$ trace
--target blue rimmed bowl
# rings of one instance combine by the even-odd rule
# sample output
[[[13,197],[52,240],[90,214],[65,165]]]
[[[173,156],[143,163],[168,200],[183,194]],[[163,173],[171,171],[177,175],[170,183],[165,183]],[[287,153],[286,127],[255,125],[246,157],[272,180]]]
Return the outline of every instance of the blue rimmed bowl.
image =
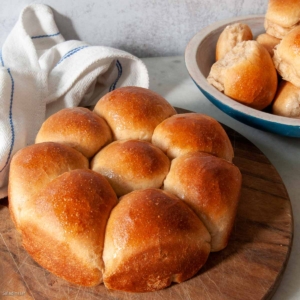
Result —
[[[251,28],[254,38],[261,33],[265,32],[264,27],[264,16],[260,15],[254,15],[250,16],[238,17],[215,23],[205,28],[199,32],[191,39],[186,48],[185,53],[185,61],[187,69],[191,77],[204,96],[223,112],[235,119],[243,123],[262,130],[272,132],[281,135],[291,137],[300,137],[300,119],[290,118],[275,115],[265,111],[259,111],[241,104],[226,96],[207,82],[207,77],[210,71],[212,65],[215,61],[215,49],[218,38],[221,33],[226,26],[237,22],[241,22],[247,24]]]

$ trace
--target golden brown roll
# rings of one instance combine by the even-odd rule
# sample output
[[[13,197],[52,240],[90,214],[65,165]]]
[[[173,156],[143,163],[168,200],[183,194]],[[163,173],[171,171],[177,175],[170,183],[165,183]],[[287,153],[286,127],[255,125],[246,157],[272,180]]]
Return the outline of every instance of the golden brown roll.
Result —
[[[36,137],[36,143],[47,142],[56,142],[65,144],[77,150],[87,157],[89,158],[99,151],[101,147],[112,141],[112,134],[110,129],[105,120],[86,108],[80,107],[76,107],[74,108],[66,108],[59,111],[48,118],[41,127]]]
[[[274,50],[273,62],[279,74],[281,75],[283,79],[290,82],[294,85],[300,88],[300,54],[299,56],[300,48],[300,26],[298,26],[292,30],[283,38],[279,44]]]
[[[79,152],[67,146],[53,143],[41,143],[23,149],[14,156],[11,167],[9,194],[9,205],[12,216],[17,222],[18,228],[22,235],[22,243],[27,252],[43,267],[58,276],[72,283],[84,286],[93,286],[102,282],[102,276],[104,267],[102,257],[105,229],[110,212],[117,203],[117,198],[112,188],[103,176],[87,169],[79,169],[87,166],[87,159]]]
[[[227,26],[224,29],[220,35],[217,42],[216,47],[216,61],[224,57],[226,53],[230,51],[236,44],[242,41],[252,40],[253,36],[252,32],[250,28],[247,24],[239,23],[235,23]]]
[[[264,26],[267,33],[271,35],[280,39],[284,37],[288,32],[300,24],[300,5],[299,0],[269,0],[267,11],[265,17],[265,21]]]
[[[133,140],[128,140],[124,141],[116,141],[110,144],[96,154],[91,163],[91,169],[106,177],[118,196],[121,196],[125,194],[138,189],[153,188],[160,188],[169,170],[170,164],[170,160],[161,150],[150,143],[145,141]]]
[[[89,165],[87,158],[77,151],[65,145],[51,142],[46,142],[29,146],[18,151],[13,157],[10,166],[9,181],[8,190],[9,206],[12,218],[15,222],[17,228],[19,227],[20,221],[22,218],[23,210],[39,190],[43,189],[49,182],[65,172],[76,169],[88,169]]]
[[[245,41],[239,43],[221,59],[212,65],[209,75],[207,79],[209,83],[229,97],[241,103],[256,109],[261,110],[270,105],[275,95],[277,87],[277,74],[270,55],[266,49],[256,41]]]
[[[210,236],[206,228],[193,211],[182,201],[170,193],[157,189],[147,189],[133,192],[122,197],[118,205],[114,208],[108,221],[105,238],[103,257],[105,265],[105,271],[103,279],[105,286],[110,289],[132,292],[141,292],[154,291],[165,288],[173,282],[182,282],[194,276],[207,260],[210,250]]]
[[[282,80],[277,91],[272,107],[272,112],[277,115],[293,118],[300,118],[300,88],[296,87],[292,83]]]
[[[150,141],[155,127],[165,119],[172,115],[176,114],[175,109],[160,95],[150,90],[139,87],[122,87],[111,92],[102,97],[95,106],[94,112],[105,119],[113,131],[114,139],[118,140],[135,139]]]
[[[164,183],[164,189],[172,193],[180,198],[189,205],[202,221],[210,233],[212,238],[211,245],[211,251],[219,251],[226,248],[235,219],[240,194],[242,179],[239,169],[234,165],[223,159],[205,153],[193,152],[178,157],[172,161],[171,168]]]
[[[272,57],[274,53],[274,48],[280,43],[281,39],[279,39],[266,33],[261,33],[263,34],[258,35],[256,39],[256,41],[260,44],[264,46],[271,56]]]
[[[223,127],[214,119],[206,115],[197,113],[187,113],[185,114],[178,114],[167,119],[157,126],[153,134],[152,143],[163,150],[170,158],[174,158],[178,156],[189,152],[198,151],[207,152],[230,161],[231,161],[234,155],[231,143]]]

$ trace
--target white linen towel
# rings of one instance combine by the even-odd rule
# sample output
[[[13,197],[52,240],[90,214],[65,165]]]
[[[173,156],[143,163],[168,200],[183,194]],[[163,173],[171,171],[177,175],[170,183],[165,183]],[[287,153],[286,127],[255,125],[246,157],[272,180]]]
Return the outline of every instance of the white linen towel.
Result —
[[[18,21],[6,40],[0,53],[0,188],[0,198],[7,196],[9,164],[13,155],[21,148],[34,143],[35,137],[42,123],[48,116],[65,107],[86,106],[95,104],[102,95],[118,87],[131,85],[149,88],[149,79],[147,69],[141,60],[131,54],[114,48],[89,45],[81,41],[66,41],[61,34],[56,26],[51,8],[41,4],[33,4],[26,7],[21,13]]]

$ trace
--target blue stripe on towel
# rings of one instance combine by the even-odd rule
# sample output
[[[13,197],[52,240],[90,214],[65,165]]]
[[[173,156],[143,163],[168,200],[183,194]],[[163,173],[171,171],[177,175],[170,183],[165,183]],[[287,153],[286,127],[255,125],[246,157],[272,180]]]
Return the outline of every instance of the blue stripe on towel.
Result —
[[[111,85],[109,89],[109,92],[115,89],[116,87],[116,85],[122,74],[122,71],[123,73],[121,62],[120,64],[119,60],[116,61],[116,66],[118,70],[118,74],[116,79]]]
[[[32,36],[31,39],[45,38],[49,37],[53,37],[62,34],[59,32],[56,33],[47,35],[42,35]]]
[[[69,51],[64,55],[62,57],[58,62],[56,65],[56,66],[58,65],[67,58],[71,56],[81,50],[88,47],[87,45],[85,46],[81,46],[73,49]]]
[[[10,102],[9,117],[9,121],[11,129],[11,136],[12,134],[10,148],[8,156],[5,164],[3,167],[0,171],[1,172],[8,166],[11,156],[14,145],[15,139],[15,134],[13,121],[12,114],[12,109],[14,94],[14,80],[9,67],[8,69],[7,67],[7,71],[10,77],[11,81],[11,85],[12,85],[11,89]],[[0,58],[2,66],[4,67],[4,63],[2,55],[2,53],[0,50]]]

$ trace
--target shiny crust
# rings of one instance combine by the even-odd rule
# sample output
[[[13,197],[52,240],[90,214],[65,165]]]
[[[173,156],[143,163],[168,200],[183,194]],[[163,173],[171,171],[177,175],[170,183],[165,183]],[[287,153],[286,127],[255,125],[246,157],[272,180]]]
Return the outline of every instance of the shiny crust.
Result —
[[[51,272],[72,283],[87,286],[98,285],[102,280],[103,263],[102,256],[105,228],[111,210],[117,203],[117,198],[112,188],[104,177],[88,169],[88,160],[79,152],[68,146],[51,142],[47,142],[30,146],[21,150],[14,155],[10,167],[9,190],[8,198],[11,216],[22,235],[23,246],[32,257],[42,266]]]
[[[175,109],[160,95],[150,90],[139,87],[122,87],[107,94],[100,99],[94,108],[94,112],[104,118],[112,129],[115,141],[116,140],[137,139],[150,141],[155,127],[165,119],[172,115],[176,114]]]
[[[87,157],[90,158],[105,145],[112,141],[112,134],[110,129],[105,120],[86,108],[77,107],[75,108],[67,108],[63,109],[49,117],[42,125],[36,137],[36,143],[47,142],[56,142],[65,144],[77,150]]]
[[[230,161],[231,161],[234,155],[231,143],[223,127],[214,119],[205,115],[197,113],[187,113],[185,114],[178,114],[167,119],[157,126],[152,137],[152,143],[163,150],[170,158],[174,158],[178,156],[189,152],[198,151],[207,152]]]
[[[91,169],[106,177],[118,196],[121,196],[137,189],[154,188],[160,188],[169,170],[170,164],[170,160],[161,150],[150,143],[145,141],[131,140],[125,141],[116,141],[110,144],[100,151],[93,159],[91,163]]]
[[[300,47],[300,25],[287,34],[280,43],[274,50],[273,62],[278,72],[282,77],[285,80],[290,82],[294,85],[300,88],[300,59],[299,55]]]
[[[219,251],[225,248],[227,245],[234,221],[239,200],[242,180],[241,174],[238,168],[227,161],[205,153],[194,152],[180,156],[172,161],[171,168],[164,183],[164,189],[172,193],[182,199],[195,212],[205,225],[212,236],[211,251]]]
[[[229,97],[243,104],[256,109],[261,110],[270,105],[276,93],[278,80],[276,71],[270,55],[266,49],[256,41],[245,41],[238,44],[221,59],[212,65],[208,78],[207,77],[208,82]]]
[[[23,246],[27,251],[38,263],[51,272],[62,278],[67,280],[72,283],[84,286],[93,286],[102,282],[102,274],[104,267],[102,259],[102,254],[106,224],[110,213],[112,209],[117,203],[117,198],[111,187],[104,177],[90,170],[73,170],[63,174],[52,181],[43,189],[32,200],[20,227],[23,240]]]
[[[226,55],[236,44],[242,41],[252,40],[253,36],[252,32],[250,28],[247,24],[239,23],[236,23],[226,26],[220,35],[217,42],[216,49],[216,61],[220,59]]]
[[[143,292],[159,290],[168,286],[173,282],[182,282],[193,276],[206,261],[210,251],[210,236],[206,228],[196,215],[179,199],[173,195],[158,189],[147,189],[142,191],[135,191],[122,197],[119,204],[113,209],[107,225],[103,258],[105,264],[104,283],[106,288],[134,292]]]
[[[38,192],[54,179],[65,172],[75,169],[88,169],[89,165],[87,158],[77,151],[65,145],[51,142],[47,142],[29,146],[18,151],[13,157],[10,166],[9,181],[8,190],[9,206],[12,218],[14,221],[17,228],[21,222],[23,211]]]

